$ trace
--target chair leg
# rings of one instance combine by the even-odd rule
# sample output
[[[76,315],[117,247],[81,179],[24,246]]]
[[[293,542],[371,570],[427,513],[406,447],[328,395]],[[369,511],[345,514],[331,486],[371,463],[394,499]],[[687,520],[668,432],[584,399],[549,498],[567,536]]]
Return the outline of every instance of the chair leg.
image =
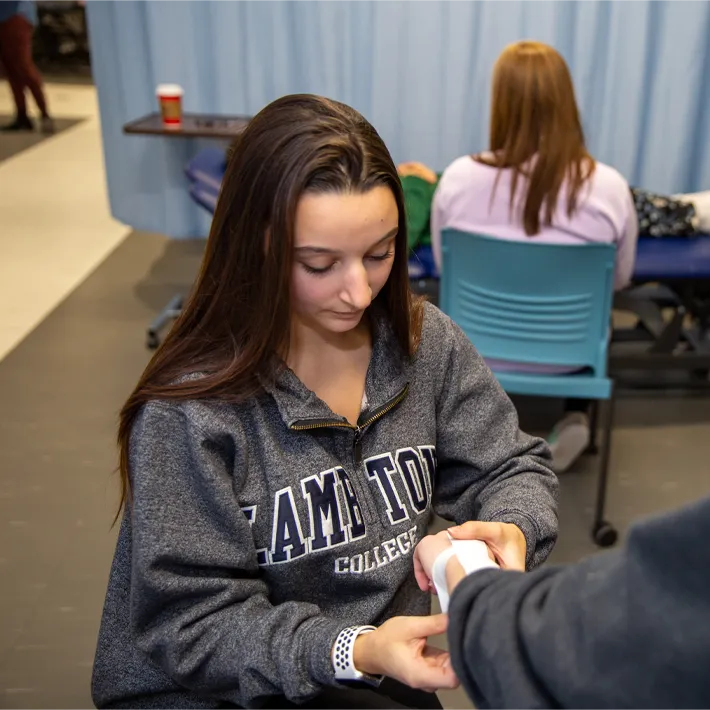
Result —
[[[616,542],[618,535],[614,527],[604,520],[612,436],[615,408],[615,388],[613,382],[611,394],[606,406],[605,426],[599,465],[598,483],[592,532],[593,539],[601,547],[610,547]]]
[[[598,430],[599,400],[592,400],[590,407],[590,441],[585,453],[592,455],[596,455],[598,452],[597,440]]]
[[[179,316],[183,305],[183,294],[177,294],[171,299],[167,305],[156,317],[147,329],[146,336],[146,344],[149,349],[156,349],[160,343],[160,333],[165,327]]]

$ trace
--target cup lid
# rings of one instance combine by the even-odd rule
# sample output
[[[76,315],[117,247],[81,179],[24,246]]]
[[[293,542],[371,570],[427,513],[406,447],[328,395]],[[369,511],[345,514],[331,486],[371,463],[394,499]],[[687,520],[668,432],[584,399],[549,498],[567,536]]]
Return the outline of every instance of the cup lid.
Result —
[[[176,84],[159,84],[156,89],[157,96],[183,96],[183,89],[180,85]]]

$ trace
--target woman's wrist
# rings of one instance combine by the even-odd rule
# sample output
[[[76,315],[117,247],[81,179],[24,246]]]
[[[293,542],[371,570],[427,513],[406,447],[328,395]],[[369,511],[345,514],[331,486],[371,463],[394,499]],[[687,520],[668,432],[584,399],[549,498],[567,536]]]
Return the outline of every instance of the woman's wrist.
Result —
[[[353,651],[353,665],[357,671],[370,675],[381,675],[381,671],[378,667],[375,656],[374,650],[374,646],[376,642],[376,631],[358,635],[354,642]]]

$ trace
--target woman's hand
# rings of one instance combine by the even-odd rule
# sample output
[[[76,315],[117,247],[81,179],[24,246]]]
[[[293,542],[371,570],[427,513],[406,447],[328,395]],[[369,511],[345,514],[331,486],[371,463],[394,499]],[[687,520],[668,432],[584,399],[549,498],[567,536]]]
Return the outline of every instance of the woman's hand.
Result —
[[[434,535],[426,535],[416,546],[413,557],[415,577],[419,587],[423,591],[428,591],[435,594],[437,593],[432,580],[432,573],[434,562],[441,553],[451,546],[450,538],[446,530]]]
[[[449,531],[445,530],[435,535],[428,535],[419,542],[414,553],[414,565],[415,577],[419,587],[423,591],[428,591],[436,595],[437,591],[432,580],[434,563],[439,555],[451,546]],[[451,576],[458,581],[466,575],[455,556],[448,561],[446,568],[448,580]],[[498,562],[493,550],[487,545],[489,558],[494,562]],[[457,539],[481,539],[479,538],[458,535]],[[449,593],[453,591],[453,587],[448,584]]]
[[[449,653],[427,644],[427,637],[444,633],[447,627],[447,616],[443,614],[431,616],[401,616],[390,619],[384,623],[375,631],[358,636],[353,647],[353,662],[356,670],[373,675],[384,675],[397,680],[413,688],[434,692],[439,689],[450,689],[458,687],[459,682],[452,670]]]
[[[522,532],[516,525],[508,523],[475,521],[469,521],[461,525],[449,528],[448,532],[453,538],[462,540],[473,539],[481,540],[486,543],[489,549],[502,569],[525,571],[526,565],[526,541]]]

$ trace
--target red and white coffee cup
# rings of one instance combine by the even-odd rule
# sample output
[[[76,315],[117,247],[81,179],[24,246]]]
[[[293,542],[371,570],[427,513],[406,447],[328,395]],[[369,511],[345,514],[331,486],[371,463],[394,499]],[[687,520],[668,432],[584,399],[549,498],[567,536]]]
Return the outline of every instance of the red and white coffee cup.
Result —
[[[159,101],[163,124],[169,128],[179,128],[182,122],[182,102],[183,90],[181,86],[177,84],[161,84],[157,86],[156,93]]]

